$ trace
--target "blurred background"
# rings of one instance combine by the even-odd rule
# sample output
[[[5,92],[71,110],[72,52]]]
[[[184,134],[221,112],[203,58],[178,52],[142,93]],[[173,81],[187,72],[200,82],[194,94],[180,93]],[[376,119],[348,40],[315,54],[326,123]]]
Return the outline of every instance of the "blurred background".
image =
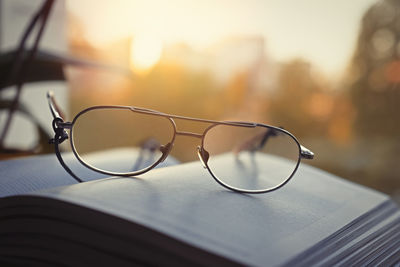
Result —
[[[315,152],[315,159],[307,163],[350,180],[376,189],[398,198],[400,194],[400,85],[400,2],[395,0],[320,1],[316,0],[285,1],[267,0],[137,1],[133,0],[89,1],[68,0],[56,2],[52,8],[39,48],[55,55],[69,56],[55,59],[65,76],[25,85],[19,101],[32,116],[23,113],[21,118],[14,118],[6,134],[4,130],[10,112],[7,103],[16,98],[15,87],[7,84],[1,87],[2,111],[0,115],[1,145],[4,151],[3,158],[24,154],[52,152],[52,148],[43,143],[45,133],[51,135],[51,119],[44,94],[49,88],[54,89],[70,119],[83,108],[98,104],[134,105],[180,115],[222,120],[248,120],[281,126],[293,133],[300,142]],[[4,55],[17,46],[30,19],[45,1],[0,0],[1,27],[0,42],[4,71],[7,67]],[[182,161],[195,160],[195,147],[188,149],[189,139],[179,140],[174,149],[174,156]],[[180,123],[179,128],[196,131],[196,125]],[[80,61],[73,64],[72,59]]]

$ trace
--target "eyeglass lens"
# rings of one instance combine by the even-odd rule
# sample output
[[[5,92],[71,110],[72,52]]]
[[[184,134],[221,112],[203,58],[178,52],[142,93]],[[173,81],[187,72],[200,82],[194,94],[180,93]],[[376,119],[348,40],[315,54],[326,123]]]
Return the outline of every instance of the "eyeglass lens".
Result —
[[[209,154],[208,166],[214,177],[230,187],[232,187],[243,190],[267,190],[278,186],[286,181],[296,169],[299,161],[299,146],[295,139],[285,132],[275,128],[271,128],[263,126],[250,127],[246,127],[227,125],[216,125],[208,130],[204,140],[204,148]]]
[[[171,121],[165,117],[131,111],[130,109],[93,109],[80,115],[73,124],[72,133],[72,140],[75,151],[84,162],[92,167],[108,172],[119,173],[129,173],[141,171],[153,165],[163,157],[162,148],[172,141],[174,134],[174,127]],[[109,159],[98,159],[91,156],[90,152],[109,150],[113,149],[118,152],[130,155],[131,159],[119,164]],[[130,153],[125,152],[130,149]]]

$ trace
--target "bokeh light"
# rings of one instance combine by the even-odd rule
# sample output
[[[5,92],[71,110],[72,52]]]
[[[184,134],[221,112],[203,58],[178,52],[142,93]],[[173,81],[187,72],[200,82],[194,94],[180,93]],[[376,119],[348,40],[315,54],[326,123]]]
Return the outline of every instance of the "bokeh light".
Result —
[[[158,62],[161,56],[163,45],[161,39],[154,36],[148,35],[137,35],[133,37],[130,49],[130,65],[133,71],[141,73],[146,72]]]

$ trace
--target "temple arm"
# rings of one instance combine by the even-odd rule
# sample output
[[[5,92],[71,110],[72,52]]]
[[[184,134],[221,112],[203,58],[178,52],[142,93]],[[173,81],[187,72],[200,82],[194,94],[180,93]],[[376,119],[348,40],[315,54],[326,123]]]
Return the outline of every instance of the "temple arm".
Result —
[[[55,99],[54,94],[52,91],[48,91],[47,94],[48,103],[50,108],[50,110],[54,119],[58,118],[64,120],[65,118],[65,116],[61,109],[57,103]]]
[[[275,137],[279,135],[279,131],[277,131],[271,128],[272,129],[268,129],[265,133],[261,133],[251,138],[234,149],[233,151],[236,155],[242,151],[245,150],[253,152],[261,149],[265,146],[268,141],[270,137]],[[301,158],[308,159],[312,159],[314,158],[314,154],[312,151],[301,145],[300,146],[300,154]]]
[[[240,145],[234,148],[233,152],[236,154],[244,150],[251,151],[253,152],[258,150],[262,148],[267,142],[270,137],[274,137],[280,134],[276,131],[272,129],[268,129],[265,133],[263,132],[254,136],[246,141],[247,142],[244,142]]]
[[[49,105],[53,118],[53,122],[52,124],[55,134],[54,138],[50,139],[48,142],[55,145],[55,153],[59,161],[62,166],[75,180],[79,182],[83,182],[83,180],[76,175],[66,164],[63,159],[61,155],[59,145],[67,139],[68,139],[68,134],[65,130],[63,125],[65,116],[57,104],[54,95],[52,91],[47,91],[47,97]]]

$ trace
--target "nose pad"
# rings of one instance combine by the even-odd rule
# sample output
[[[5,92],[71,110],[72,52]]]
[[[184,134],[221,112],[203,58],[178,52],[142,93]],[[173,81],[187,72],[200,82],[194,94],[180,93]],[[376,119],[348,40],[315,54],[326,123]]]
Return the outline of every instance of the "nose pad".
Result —
[[[207,164],[209,157],[209,153],[203,148],[199,146],[197,148],[198,151],[197,152],[199,159],[200,160],[202,164],[205,169],[207,168]]]
[[[159,148],[159,149],[163,154],[161,159],[160,162],[163,162],[167,157],[173,146],[173,144],[171,143],[169,143],[165,145],[161,145]]]

